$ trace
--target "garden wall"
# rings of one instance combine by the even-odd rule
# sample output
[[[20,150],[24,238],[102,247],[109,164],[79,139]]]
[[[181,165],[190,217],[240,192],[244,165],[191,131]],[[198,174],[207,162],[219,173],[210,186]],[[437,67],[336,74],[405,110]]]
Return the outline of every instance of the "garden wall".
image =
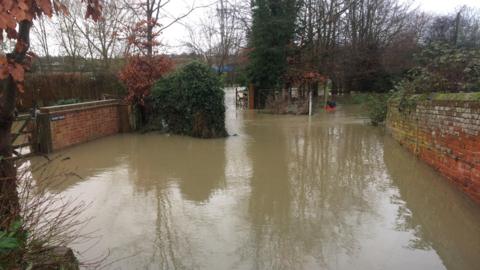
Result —
[[[47,107],[40,108],[40,112],[37,117],[39,145],[39,151],[43,153],[50,153],[57,150],[103,137],[129,131],[130,129],[129,107],[120,100],[105,100],[67,105]]]
[[[474,93],[472,94],[450,94],[416,95],[404,99],[394,98],[389,101],[387,119],[387,128],[395,139],[450,180],[474,200],[480,204],[480,94]]]

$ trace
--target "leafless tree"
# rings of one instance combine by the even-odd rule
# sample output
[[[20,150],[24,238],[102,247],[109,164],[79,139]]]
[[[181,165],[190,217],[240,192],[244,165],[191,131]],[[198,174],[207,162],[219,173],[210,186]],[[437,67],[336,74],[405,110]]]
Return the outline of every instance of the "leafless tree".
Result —
[[[44,17],[39,17],[36,24],[33,25],[33,33],[34,41],[33,39],[34,44],[37,44],[39,49],[38,50],[41,54],[41,55],[45,56],[47,64],[48,63],[50,63],[50,54],[51,42],[49,38],[49,31],[51,28],[51,24],[50,20],[49,20]]]
[[[423,39],[426,43],[437,42],[451,43],[459,46],[474,47],[480,47],[480,10],[463,6],[453,13],[448,15],[435,16],[431,16],[428,28]]]
[[[101,59],[103,63],[104,67],[108,68],[110,64],[111,59],[122,55],[125,46],[125,42],[119,38],[121,32],[124,28],[128,20],[129,15],[128,11],[119,6],[117,1],[111,0],[106,0],[103,5],[102,18],[97,22],[92,22],[88,20],[75,20],[75,26],[77,31],[81,34],[87,45],[87,49],[88,53],[92,59]]]
[[[188,32],[188,41],[185,41],[184,44],[190,51],[196,55],[200,56],[205,63],[211,67],[214,63],[216,54],[217,56],[218,47],[218,43],[219,43],[217,30],[215,27],[215,22],[210,15],[205,17],[207,18],[202,18],[198,24],[192,25],[185,25]]]
[[[195,9],[200,8],[196,4],[195,0],[190,3],[185,11],[178,15],[174,15],[167,11],[167,6],[173,1],[169,0],[124,0],[125,7],[129,9],[135,19],[136,23],[130,27],[127,37],[130,46],[127,51],[127,54],[132,53],[132,50],[136,50],[141,53],[149,57],[153,56],[155,47],[160,44],[158,38],[163,31],[178,22],[190,15]]]
[[[299,4],[299,13],[297,17],[296,44],[300,50],[294,57],[301,69],[314,70],[327,75],[332,79],[334,88],[347,88],[351,90],[373,90],[376,79],[383,76],[384,68],[383,56],[385,49],[391,47],[393,43],[400,40],[405,41],[406,33],[410,36],[415,29],[410,22],[417,12],[408,4],[395,0],[301,0]],[[418,37],[415,32],[413,36]]]
[[[73,1],[68,0],[64,2],[69,9],[69,14],[59,14],[54,23],[55,35],[57,41],[61,51],[61,53],[69,57],[72,67],[74,67],[78,64],[78,60],[82,58],[86,55],[86,48],[83,36],[77,27],[77,20],[83,20],[82,7],[77,4]]]
[[[246,42],[246,32],[241,19],[240,13],[242,6],[238,3],[243,3],[243,1],[235,1],[219,0],[216,7],[208,12],[208,15],[203,18],[195,25],[187,25],[188,35],[189,40],[184,43],[192,52],[201,56],[209,66],[215,66],[219,72],[223,71],[225,66],[229,61],[231,63],[238,54],[241,48]]]

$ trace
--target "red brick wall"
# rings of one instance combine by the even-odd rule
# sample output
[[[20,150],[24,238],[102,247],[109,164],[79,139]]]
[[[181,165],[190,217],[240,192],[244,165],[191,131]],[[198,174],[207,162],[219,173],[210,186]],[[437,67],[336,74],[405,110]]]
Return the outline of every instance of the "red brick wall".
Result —
[[[70,146],[82,143],[103,137],[119,133],[121,129],[120,113],[121,107],[120,101],[111,100],[107,101],[103,101],[83,103],[71,105],[41,108],[41,114],[45,116],[48,120],[48,128],[49,138],[48,140],[50,144],[48,152],[55,151]]]
[[[480,204],[480,101],[458,100],[435,100],[418,101],[400,111],[398,101],[390,101],[387,119],[387,128],[395,139],[454,183],[475,201]]]

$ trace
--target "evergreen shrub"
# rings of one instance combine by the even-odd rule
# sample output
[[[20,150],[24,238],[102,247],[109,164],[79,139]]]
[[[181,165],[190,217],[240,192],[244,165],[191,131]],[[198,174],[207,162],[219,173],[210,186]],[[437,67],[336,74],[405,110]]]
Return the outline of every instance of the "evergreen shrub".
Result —
[[[172,133],[202,138],[208,138],[223,137],[227,135],[225,127],[225,116],[224,93],[221,83],[220,78],[207,66],[198,62],[193,62],[186,65],[177,71],[157,81],[152,90],[151,100],[152,104],[152,113],[150,121],[150,127]]]

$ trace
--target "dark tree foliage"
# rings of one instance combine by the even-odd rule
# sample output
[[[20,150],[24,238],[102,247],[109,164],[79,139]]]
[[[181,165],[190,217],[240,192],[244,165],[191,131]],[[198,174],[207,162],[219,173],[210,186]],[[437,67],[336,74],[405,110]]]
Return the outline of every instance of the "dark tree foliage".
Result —
[[[408,76],[397,84],[396,89],[408,93],[454,92],[467,91],[465,92],[480,91],[480,48],[465,48],[459,47],[446,43],[433,43],[423,49],[421,53],[416,56],[417,62],[417,66],[410,71]]]
[[[297,9],[295,0],[256,0],[252,2],[253,19],[250,40],[250,46],[252,50],[249,56],[250,60],[248,68],[248,75],[249,79],[257,89],[256,94],[256,107],[263,107],[267,96],[264,92],[268,89],[273,89],[282,87],[282,77],[286,72],[289,47],[292,43],[295,26],[296,12]]]
[[[174,73],[158,81],[155,85],[152,91],[153,114],[151,118],[151,127],[155,127],[172,133],[202,138],[206,138],[223,137],[227,135],[225,127],[225,116],[224,95],[219,78],[216,75],[208,66],[197,62],[192,62]]]

